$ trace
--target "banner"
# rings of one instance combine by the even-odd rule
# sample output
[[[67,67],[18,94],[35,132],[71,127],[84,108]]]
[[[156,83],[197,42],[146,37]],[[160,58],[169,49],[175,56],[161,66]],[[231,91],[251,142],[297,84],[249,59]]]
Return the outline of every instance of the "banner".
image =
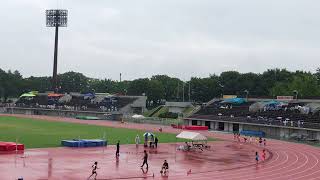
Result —
[[[237,96],[235,95],[223,95],[223,99],[228,99],[237,98]]]
[[[292,100],[295,98],[292,96],[277,96],[277,100]]]

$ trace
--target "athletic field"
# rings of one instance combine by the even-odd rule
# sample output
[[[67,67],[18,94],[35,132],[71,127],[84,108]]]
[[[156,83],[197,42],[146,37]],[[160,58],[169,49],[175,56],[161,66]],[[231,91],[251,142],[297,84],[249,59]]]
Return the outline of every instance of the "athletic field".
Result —
[[[92,137],[101,136],[105,129],[118,134],[109,139],[119,139],[123,142],[127,138],[120,133],[130,134],[134,137],[136,133],[148,131],[155,132],[160,138],[160,143],[157,149],[145,148],[141,145],[137,147],[133,145],[120,145],[120,158],[115,158],[115,146],[91,148],[72,148],[60,147],[33,149],[26,149],[23,154],[0,154],[0,179],[16,179],[21,176],[25,179],[65,179],[72,180],[87,179],[91,172],[91,165],[98,160],[98,179],[142,179],[209,180],[214,179],[227,180],[315,180],[320,178],[320,149],[310,145],[267,139],[267,147],[261,147],[255,143],[238,142],[233,140],[233,135],[224,133],[203,131],[201,132],[208,137],[222,139],[223,141],[209,142],[211,148],[203,151],[199,150],[187,152],[176,150],[177,146],[185,144],[183,142],[171,143],[161,143],[161,140],[175,141],[174,135],[182,130],[163,126],[163,134],[158,131],[160,125],[124,123],[96,120],[81,120],[69,118],[25,115],[0,115],[1,138],[10,136],[14,139],[16,135],[20,136],[23,144],[23,139],[36,147],[41,143],[42,147],[49,146],[59,146],[60,136],[67,136],[72,138],[74,132],[80,134],[87,135],[88,127],[92,128]],[[149,170],[140,169],[144,149],[149,155]],[[168,161],[170,169],[167,176],[162,176],[159,172],[164,159]],[[255,159],[255,152],[261,153],[266,148],[266,159],[260,158],[257,165]],[[49,139],[57,142],[52,144],[44,138],[40,137],[42,133]],[[35,136],[39,142],[33,140]],[[31,132],[22,132],[27,130]],[[21,118],[13,118],[15,116]]]
[[[106,137],[108,144],[115,144],[118,139],[121,144],[133,144],[137,133],[140,137],[140,142],[143,142],[143,134],[147,131],[140,130],[110,127],[94,125],[63,122],[47,121],[28,118],[10,117],[0,117],[0,141],[10,141],[15,142],[17,138],[19,143],[25,144],[26,148],[33,148],[56,147],[61,146],[61,140],[66,139],[78,139],[79,137],[83,139],[87,139],[94,138],[94,139]],[[160,143],[176,142],[175,134],[155,132],[155,134],[158,138]]]

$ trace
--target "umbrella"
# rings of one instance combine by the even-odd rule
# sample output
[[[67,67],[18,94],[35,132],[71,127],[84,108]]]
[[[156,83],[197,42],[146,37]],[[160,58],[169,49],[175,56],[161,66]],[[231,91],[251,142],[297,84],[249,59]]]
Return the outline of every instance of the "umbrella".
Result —
[[[35,97],[36,95],[29,93],[25,93],[20,96],[21,97]]]
[[[155,136],[153,133],[147,132],[142,135],[144,136]]]
[[[221,104],[238,104],[238,105],[242,104],[246,102],[246,100],[242,98],[229,98],[231,99],[226,99],[221,102]]]
[[[257,102],[253,104],[249,107],[249,111],[252,112],[257,112],[261,110],[262,110],[265,105],[263,102]]]

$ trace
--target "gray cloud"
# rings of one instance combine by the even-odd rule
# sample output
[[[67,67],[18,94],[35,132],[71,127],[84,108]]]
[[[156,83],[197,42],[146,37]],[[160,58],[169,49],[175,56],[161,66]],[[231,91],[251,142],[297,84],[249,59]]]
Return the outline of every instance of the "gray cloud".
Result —
[[[281,0],[256,1],[252,0],[228,0],[224,1],[212,0],[164,0],[160,1],[140,0],[136,1],[112,0],[108,1],[96,0],[58,0],[59,7],[69,9],[69,27],[60,29],[59,60],[59,72],[78,71],[92,77],[117,79],[121,71],[126,79],[131,79],[159,74],[166,74],[187,80],[192,76],[206,76],[228,70],[237,70],[241,72],[261,72],[269,68],[281,67],[291,70],[301,70],[313,71],[319,66],[320,26],[319,20],[320,16],[318,9],[320,2],[315,0]],[[24,76],[37,75],[51,75],[52,67],[54,35],[54,29],[45,27],[45,9],[57,8],[57,0],[32,0],[28,1],[16,0],[5,0],[2,4],[0,15],[2,22],[0,30],[1,68],[6,69],[19,69]]]

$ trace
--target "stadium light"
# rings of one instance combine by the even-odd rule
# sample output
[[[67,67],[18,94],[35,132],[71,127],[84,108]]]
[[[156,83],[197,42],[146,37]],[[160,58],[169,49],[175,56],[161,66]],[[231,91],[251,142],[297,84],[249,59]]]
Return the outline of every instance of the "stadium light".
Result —
[[[55,36],[54,55],[53,74],[52,83],[52,87],[55,93],[56,92],[58,91],[57,82],[57,63],[58,45],[58,31],[59,27],[67,27],[68,17],[68,10],[56,9],[49,9],[51,10],[46,10],[46,26],[49,27],[55,27]]]

